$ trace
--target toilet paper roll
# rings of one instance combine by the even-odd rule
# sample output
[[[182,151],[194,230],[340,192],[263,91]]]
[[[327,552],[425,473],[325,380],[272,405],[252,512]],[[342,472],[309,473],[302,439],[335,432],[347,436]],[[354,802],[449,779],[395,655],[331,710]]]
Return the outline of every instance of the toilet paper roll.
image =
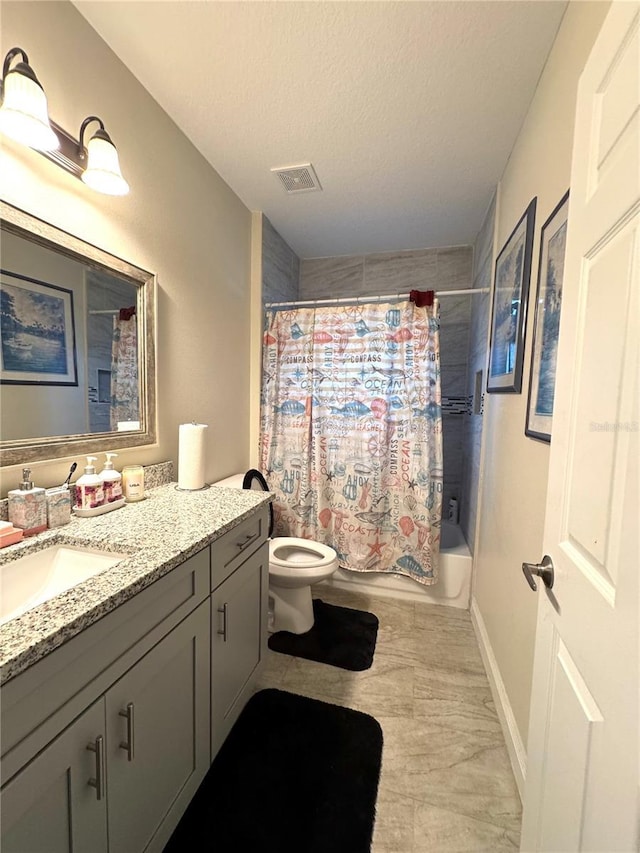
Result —
[[[186,490],[193,490],[202,489],[205,485],[205,432],[209,425],[203,424],[189,423],[191,424],[180,424],[179,429],[178,480],[178,488]]]

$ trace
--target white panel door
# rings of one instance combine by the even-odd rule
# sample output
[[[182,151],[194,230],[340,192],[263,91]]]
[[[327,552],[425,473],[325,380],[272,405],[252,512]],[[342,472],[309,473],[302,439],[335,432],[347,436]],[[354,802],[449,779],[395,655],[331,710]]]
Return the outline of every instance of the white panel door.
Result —
[[[578,91],[565,270],[544,545],[556,568],[553,590],[539,583],[539,604],[522,837],[522,851],[634,851],[638,849],[638,715],[639,663],[638,642],[640,557],[639,454],[640,222],[640,3],[615,2],[611,8],[582,75]],[[527,555],[532,563],[542,555]]]

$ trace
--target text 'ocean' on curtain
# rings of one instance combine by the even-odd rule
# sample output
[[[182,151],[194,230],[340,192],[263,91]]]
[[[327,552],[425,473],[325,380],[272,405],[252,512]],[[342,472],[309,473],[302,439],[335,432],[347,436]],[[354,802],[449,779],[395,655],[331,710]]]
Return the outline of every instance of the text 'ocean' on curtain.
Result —
[[[352,570],[401,573],[429,586],[437,580],[443,478],[438,302],[421,308],[409,302],[314,308],[268,312],[264,338],[261,410],[261,466],[276,497],[274,505],[276,524],[274,535],[289,535],[313,539],[336,548],[341,566]]]

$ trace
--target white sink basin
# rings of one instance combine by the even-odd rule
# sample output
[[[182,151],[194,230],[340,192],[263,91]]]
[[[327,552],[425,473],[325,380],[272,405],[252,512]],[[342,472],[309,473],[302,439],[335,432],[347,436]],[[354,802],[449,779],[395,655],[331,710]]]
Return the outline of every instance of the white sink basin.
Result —
[[[0,565],[0,625],[18,616],[112,566],[131,555],[108,552],[80,546],[54,545]]]

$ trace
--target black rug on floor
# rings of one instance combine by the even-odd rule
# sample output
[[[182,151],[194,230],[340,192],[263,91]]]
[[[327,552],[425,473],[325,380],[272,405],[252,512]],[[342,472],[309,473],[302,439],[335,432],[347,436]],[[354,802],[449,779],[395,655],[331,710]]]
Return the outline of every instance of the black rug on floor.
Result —
[[[369,853],[372,835],[382,750],[382,732],[379,723],[367,714],[274,689],[257,692],[246,705],[166,847],[164,853],[342,853]]]
[[[303,634],[297,635],[283,630],[271,635],[268,641],[269,648],[277,652],[311,660],[354,671],[361,671],[371,667],[375,649],[378,627],[378,618],[372,613],[338,606],[326,603],[314,598],[313,603],[315,622],[311,630]]]

